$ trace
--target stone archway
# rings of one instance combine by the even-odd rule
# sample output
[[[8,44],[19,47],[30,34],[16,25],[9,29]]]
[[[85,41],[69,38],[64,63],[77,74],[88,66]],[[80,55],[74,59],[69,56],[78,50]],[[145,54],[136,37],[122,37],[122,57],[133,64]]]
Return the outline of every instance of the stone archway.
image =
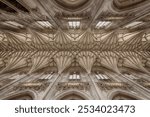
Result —
[[[113,100],[136,100],[138,99],[132,96],[120,93],[116,94],[112,99]]]
[[[60,100],[86,100],[84,98],[79,95],[75,94],[71,94],[67,95],[61,98]]]
[[[7,100],[33,100],[33,99],[30,95],[26,94],[22,95],[19,95],[7,98],[9,99]]]
[[[56,96],[54,99],[59,100],[88,100],[92,99],[90,96],[80,91],[67,91],[65,92],[64,92]]]
[[[34,100],[35,98],[35,94],[33,92],[29,91],[25,91],[25,92],[14,93],[9,95],[2,99],[5,100]]]
[[[112,92],[108,95],[108,99],[113,100],[139,100],[144,99],[136,94],[125,91],[114,91]]]

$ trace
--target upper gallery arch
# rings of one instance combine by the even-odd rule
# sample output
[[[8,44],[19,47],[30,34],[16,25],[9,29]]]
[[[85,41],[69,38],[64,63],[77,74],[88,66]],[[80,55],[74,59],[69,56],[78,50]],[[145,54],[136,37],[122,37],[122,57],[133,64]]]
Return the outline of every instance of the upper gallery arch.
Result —
[[[70,10],[77,10],[82,9],[89,5],[90,4],[92,0],[53,0],[54,4],[59,7],[63,9]]]
[[[113,0],[113,5],[116,9],[121,10],[128,10],[132,9],[137,8],[145,4],[147,4],[145,3],[149,0]]]

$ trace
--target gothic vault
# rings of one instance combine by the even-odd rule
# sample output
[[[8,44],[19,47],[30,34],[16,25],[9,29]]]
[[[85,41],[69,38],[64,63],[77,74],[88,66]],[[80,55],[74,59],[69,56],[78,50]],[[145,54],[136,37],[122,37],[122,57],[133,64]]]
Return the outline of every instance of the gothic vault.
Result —
[[[150,29],[150,0],[68,0],[1,0],[0,3],[0,99],[10,99],[15,100],[19,99],[34,100],[93,100],[117,100],[121,99],[125,100],[146,99],[150,99]]]

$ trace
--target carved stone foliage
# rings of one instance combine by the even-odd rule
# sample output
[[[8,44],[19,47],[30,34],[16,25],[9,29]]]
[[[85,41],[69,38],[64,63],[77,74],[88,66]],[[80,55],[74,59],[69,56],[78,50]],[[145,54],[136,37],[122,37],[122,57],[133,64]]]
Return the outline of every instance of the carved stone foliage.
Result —
[[[98,85],[100,89],[105,90],[110,90],[118,88],[118,89],[122,89],[127,90],[132,88],[128,83],[124,82],[114,82],[100,81],[102,82],[97,82],[97,86]]]
[[[87,82],[59,82],[56,87],[58,91],[59,90],[67,90],[72,89],[85,90],[89,90],[90,86],[91,85]]]
[[[35,82],[26,82],[19,84],[13,88],[15,89],[13,90],[24,90],[28,89],[37,91],[41,92],[39,91],[43,91],[49,86],[50,82],[46,82],[48,81],[44,79],[40,80],[42,79],[39,80]]]

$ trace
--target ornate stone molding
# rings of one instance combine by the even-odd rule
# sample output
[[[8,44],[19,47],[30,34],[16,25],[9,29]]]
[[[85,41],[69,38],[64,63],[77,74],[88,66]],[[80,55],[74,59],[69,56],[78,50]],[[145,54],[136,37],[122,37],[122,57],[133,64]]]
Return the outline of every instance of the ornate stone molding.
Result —
[[[87,82],[59,82],[56,87],[57,89],[57,90],[61,91],[59,90],[67,90],[72,89],[85,90],[89,90],[90,86],[91,85]]]
[[[112,82],[100,81],[102,82],[97,82],[97,86],[98,85],[100,89],[105,90],[119,89],[124,89],[125,90],[132,89],[132,85],[131,87],[128,83],[124,82]]]
[[[50,82],[47,82],[44,81],[40,82],[27,82],[21,83],[16,86],[14,86],[14,90],[24,90],[28,89],[38,91],[40,92],[43,91],[49,86]]]

